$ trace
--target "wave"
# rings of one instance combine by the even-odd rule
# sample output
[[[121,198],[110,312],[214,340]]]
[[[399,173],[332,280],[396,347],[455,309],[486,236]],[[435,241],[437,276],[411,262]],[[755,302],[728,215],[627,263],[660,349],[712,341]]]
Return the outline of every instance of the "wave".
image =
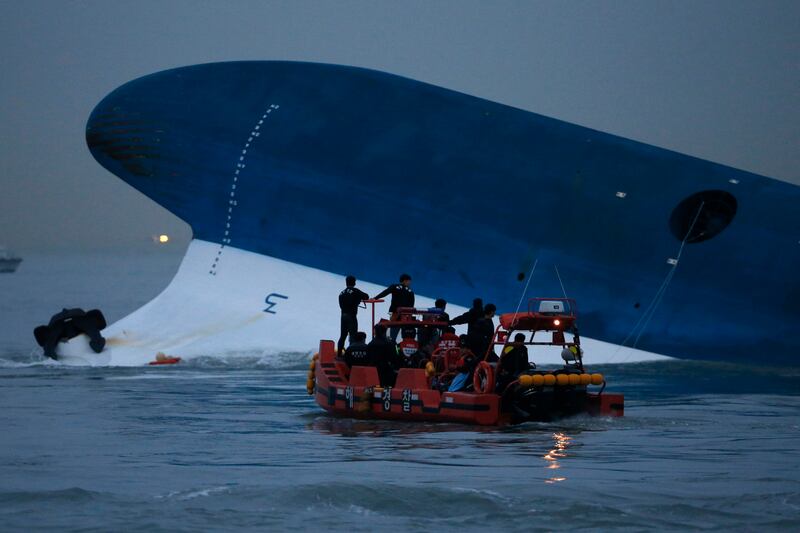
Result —
[[[695,401],[689,397],[706,394],[724,394],[737,395],[758,394],[795,396],[800,394],[800,367],[775,367],[735,364],[725,362],[669,360],[619,364],[587,365],[589,371],[602,373],[608,379],[610,390],[623,391],[631,405],[642,399],[651,404],[679,395],[687,402]],[[148,377],[162,376],[187,377],[187,370],[206,374],[210,371],[240,371],[257,370],[306,371],[311,357],[310,352],[285,351],[271,352],[261,350],[229,351],[196,355],[184,358],[179,364],[166,366],[112,367],[66,364],[43,357],[39,350],[6,349],[0,352],[0,371],[11,372],[29,369],[34,372],[59,373],[91,372],[99,376]],[[541,365],[543,369],[551,366]]]
[[[47,503],[51,504],[60,503],[85,503],[104,497],[103,493],[86,490],[76,487],[66,489],[39,491],[12,491],[0,492],[0,504],[9,506],[30,503]]]
[[[5,368],[22,368],[38,366],[54,366],[59,364],[57,362],[45,357],[41,352],[41,349],[32,349],[27,350],[15,349],[7,349],[4,350],[0,349],[0,369]]]
[[[488,520],[494,529],[539,529],[558,530],[623,528],[632,529],[694,529],[701,528],[738,529],[744,524],[769,528],[789,528],[797,525],[796,511],[800,506],[800,497],[794,492],[783,491],[767,494],[755,490],[714,496],[673,494],[662,490],[610,495],[601,487],[588,485],[583,487],[551,485],[533,495],[523,480],[497,481],[489,488],[471,486],[474,479],[459,479],[459,471],[455,470],[448,486],[428,486],[424,483],[409,484],[380,481],[358,483],[329,481],[296,485],[270,484],[266,486],[227,484],[201,485],[149,496],[100,492],[74,487],[60,490],[0,492],[0,514],[11,529],[30,525],[30,513],[36,512],[39,526],[60,529],[103,530],[92,525],[101,516],[104,528],[163,530],[254,528],[263,527],[368,530],[384,527],[398,527],[410,530],[484,530]]]
[[[249,351],[234,351],[184,358],[179,364],[168,368],[217,369],[268,369],[297,370],[306,369],[311,359],[310,352],[287,352],[271,353],[251,350]],[[9,369],[35,367],[62,368],[93,368],[92,365],[77,365],[73,363],[68,365],[45,357],[36,349],[24,354],[18,350],[10,350],[5,352],[0,352],[0,369]],[[160,367],[159,370],[166,370],[168,367]],[[133,368],[147,368],[145,365]],[[112,372],[114,367],[108,367]]]
[[[201,369],[205,368],[216,369],[222,368],[245,369],[271,369],[294,370],[306,369],[311,359],[311,355],[307,352],[287,352],[271,353],[247,351],[245,352],[229,352],[212,355],[197,356],[182,361],[187,367]]]

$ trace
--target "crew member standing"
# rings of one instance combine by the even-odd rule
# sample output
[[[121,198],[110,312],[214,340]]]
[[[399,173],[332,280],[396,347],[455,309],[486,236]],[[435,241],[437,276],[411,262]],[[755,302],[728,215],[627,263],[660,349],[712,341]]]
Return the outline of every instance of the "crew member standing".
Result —
[[[411,276],[407,274],[402,274],[399,279],[401,281],[397,284],[391,285],[374,297],[380,299],[390,294],[392,296],[389,309],[392,321],[397,320],[399,315],[396,309],[404,307],[414,307],[415,297],[413,290],[411,288]],[[390,337],[395,343],[400,329],[399,327],[392,327],[390,330]]]
[[[484,317],[484,308],[482,298],[475,298],[471,309],[464,313],[450,320],[448,324],[453,325],[467,324],[468,326],[467,335],[472,335],[473,331],[472,330],[476,322]]]
[[[492,346],[492,342],[495,330],[494,326],[493,317],[495,316],[496,306],[490,303],[483,308],[484,316],[476,321],[474,323],[470,333],[468,335],[470,348],[475,353],[479,360],[486,360],[489,362],[494,362],[498,359]]]
[[[338,342],[338,354],[342,354],[344,347],[345,339],[349,336],[352,343],[358,330],[357,312],[359,304],[363,301],[369,299],[368,295],[355,287],[356,279],[353,275],[346,276],[346,288],[339,294],[339,304],[341,311],[341,321],[340,336]]]

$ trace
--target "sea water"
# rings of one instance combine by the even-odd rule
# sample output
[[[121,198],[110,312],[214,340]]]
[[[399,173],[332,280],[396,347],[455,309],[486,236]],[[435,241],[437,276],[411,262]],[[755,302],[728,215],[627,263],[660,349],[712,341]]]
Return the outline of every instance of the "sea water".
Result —
[[[533,423],[501,429],[462,426],[358,421],[332,418],[323,413],[305,392],[306,356],[264,353],[243,358],[217,353],[173,367],[127,368],[74,368],[43,360],[33,341],[32,329],[63,307],[100,307],[111,322],[147,301],[167,284],[181,257],[173,254],[109,254],[28,256],[16,274],[0,276],[0,530],[167,531],[251,529],[304,530],[566,530],[798,530],[800,522],[800,369],[676,361],[592,367],[605,374],[613,390],[626,393],[625,418],[578,417],[554,423]]]

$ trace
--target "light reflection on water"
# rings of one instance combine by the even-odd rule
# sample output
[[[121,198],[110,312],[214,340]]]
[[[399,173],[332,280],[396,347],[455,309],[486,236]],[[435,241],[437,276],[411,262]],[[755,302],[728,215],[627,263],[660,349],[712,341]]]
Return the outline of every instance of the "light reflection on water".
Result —
[[[554,447],[546,453],[543,457],[549,463],[544,467],[549,470],[556,470],[561,468],[559,460],[567,457],[569,455],[566,452],[571,442],[572,438],[561,432],[555,432],[552,436],[554,443]],[[567,477],[563,476],[553,476],[544,481],[549,484],[565,481]]]

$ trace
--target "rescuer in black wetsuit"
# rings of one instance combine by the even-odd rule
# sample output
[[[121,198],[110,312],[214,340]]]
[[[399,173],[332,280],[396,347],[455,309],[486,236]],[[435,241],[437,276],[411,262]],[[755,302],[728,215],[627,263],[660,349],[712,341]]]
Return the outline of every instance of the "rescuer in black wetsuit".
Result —
[[[90,338],[89,344],[93,351],[100,353],[105,346],[106,340],[100,333],[106,326],[105,316],[97,309],[86,312],[79,308],[68,309],[64,307],[61,312],[53,315],[47,325],[40,326],[34,329],[34,335],[37,341],[44,349],[44,355],[53,359],[58,359],[57,346],[62,339],[71,339],[83,333]]]
[[[483,308],[484,316],[473,323],[472,331],[468,335],[470,347],[480,360],[484,360],[492,341],[494,334],[494,325],[493,318],[497,307],[493,304],[488,304]],[[492,362],[498,359],[493,349],[485,360]]]
[[[366,343],[367,336],[365,332],[357,332],[346,351],[345,350],[344,360],[348,367],[352,368],[354,366],[374,366],[374,363],[370,359],[368,353],[368,347]]]
[[[475,298],[473,301],[473,306],[466,312],[450,320],[448,324],[453,325],[468,324],[468,329],[467,334],[470,335],[475,323],[479,320],[484,317],[484,312],[483,303],[481,298]]]
[[[519,375],[530,370],[530,365],[528,359],[528,348],[524,345],[525,335],[521,333],[517,333],[514,338],[514,342],[504,347],[498,366],[497,383],[496,391],[503,392],[507,385],[519,377]]]
[[[407,274],[402,274],[399,279],[401,283],[391,285],[374,297],[379,299],[391,294],[392,298],[390,304],[389,310],[391,314],[391,320],[394,321],[398,319],[398,314],[397,309],[404,307],[414,307],[415,297],[414,293],[410,286],[412,278]],[[392,341],[396,342],[397,336],[400,330],[400,327],[390,327],[390,337]]]
[[[380,324],[375,326],[375,331],[373,340],[367,345],[367,356],[372,365],[376,367],[381,385],[385,387],[394,385],[396,377],[397,370],[403,366],[403,361],[397,350],[396,344],[386,337],[386,327]]]
[[[355,287],[356,279],[353,275],[346,277],[346,288],[339,294],[339,304],[341,311],[341,323],[337,354],[341,354],[344,347],[345,339],[349,336],[352,343],[358,329],[357,312],[359,304],[364,300],[369,299],[369,296]]]

